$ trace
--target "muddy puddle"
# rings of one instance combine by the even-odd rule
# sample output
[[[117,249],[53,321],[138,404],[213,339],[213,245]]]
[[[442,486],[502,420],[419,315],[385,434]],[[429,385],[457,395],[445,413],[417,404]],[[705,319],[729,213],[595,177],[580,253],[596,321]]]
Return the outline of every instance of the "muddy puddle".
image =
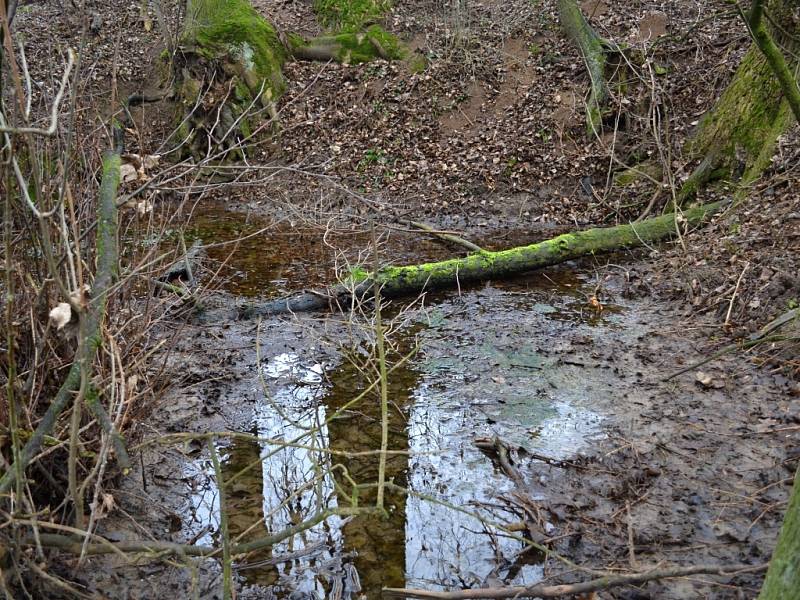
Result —
[[[604,410],[616,390],[617,378],[592,359],[591,344],[581,351],[581,339],[620,334],[626,311],[619,305],[592,306],[593,286],[567,267],[500,284],[484,285],[429,297],[424,306],[403,312],[395,305],[385,315],[396,323],[388,337],[389,454],[386,465],[385,514],[333,517],[276,546],[241,558],[234,568],[244,583],[268,588],[276,597],[379,598],[381,587],[422,587],[435,589],[508,583],[533,583],[542,577],[541,559],[511,535],[499,535],[490,523],[519,521],[502,497],[514,491],[514,485],[475,444],[476,439],[502,440],[510,449],[523,474],[531,452],[558,458],[572,456],[599,435]],[[322,509],[375,505],[382,429],[379,396],[369,385],[375,380],[368,335],[354,336],[352,342],[326,340],[325,329],[334,323],[343,331],[354,326],[337,315],[323,324],[310,320],[302,342],[277,350],[268,342],[281,323],[262,322],[257,349],[248,358],[254,368],[225,392],[232,400],[239,394],[257,399],[239,421],[228,428],[247,434],[219,444],[225,495],[221,508],[218,482],[207,454],[186,464],[184,476],[194,490],[184,512],[186,537],[200,543],[219,543],[220,508],[227,514],[230,535],[242,542],[257,539],[307,520]],[[269,280],[281,292],[288,277],[324,280],[331,272],[331,263],[302,251],[323,246],[318,235],[304,246],[294,245],[291,255],[283,250],[251,272],[233,256],[228,260],[247,277],[228,286],[230,293],[244,294]],[[208,227],[201,234],[206,245],[220,239]],[[227,217],[222,213],[212,222],[218,226]],[[320,351],[325,343],[334,345],[334,351]]]

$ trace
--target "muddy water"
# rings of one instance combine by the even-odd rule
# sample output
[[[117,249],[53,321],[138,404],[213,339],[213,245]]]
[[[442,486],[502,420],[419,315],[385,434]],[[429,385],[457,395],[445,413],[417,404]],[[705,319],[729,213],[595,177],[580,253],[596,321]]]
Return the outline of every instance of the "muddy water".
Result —
[[[254,216],[227,211],[223,207],[212,205],[201,205],[195,211],[185,237],[189,244],[199,239],[203,242],[208,258],[207,268],[214,273],[213,286],[242,297],[272,297],[300,289],[329,284],[355,264],[372,264],[373,257],[367,249],[371,243],[371,233],[367,231],[328,230],[324,227],[297,227],[287,222],[274,224]],[[413,245],[398,246],[394,242],[399,234],[395,232],[394,237],[382,230],[376,233],[380,248],[392,243],[392,258],[400,263],[414,260],[423,255],[431,259],[450,257],[452,253],[429,239],[416,235]]]
[[[573,454],[600,431],[599,399],[614,395],[614,373],[588,367],[589,353],[571,352],[568,360],[561,351],[583,335],[595,338],[617,329],[624,312],[616,305],[597,312],[588,302],[592,287],[570,270],[562,269],[496,286],[482,286],[429,298],[425,309],[403,315],[403,324],[388,337],[393,349],[389,356],[389,450],[385,477],[397,487],[386,490],[385,513],[332,519],[268,550],[245,556],[234,566],[245,583],[268,587],[279,597],[379,597],[382,586],[441,588],[534,582],[541,577],[541,566],[519,541],[496,533],[486,522],[518,521],[501,499],[515,487],[474,444],[476,438],[497,437],[514,448],[524,474],[525,451],[561,457]],[[291,351],[253,353],[253,381],[242,382],[260,398],[248,420],[229,426],[254,435],[219,444],[230,533],[244,542],[304,521],[322,508],[375,505],[381,432],[380,403],[376,392],[353,403],[375,377],[369,342],[341,343],[334,353],[319,353],[319,339],[313,336]],[[263,292],[268,281],[274,290],[284,289],[286,277],[330,276],[331,259],[278,251],[272,260],[247,262],[235,254],[224,259],[245,275],[229,281],[229,289],[236,294]],[[185,466],[197,489],[187,510],[193,515],[186,534],[204,543],[219,542],[219,487],[207,456]],[[220,213],[199,233],[207,245],[256,225]],[[263,235],[257,247],[238,246],[253,255],[281,244],[280,238]],[[309,237],[301,248],[325,248],[319,237]]]

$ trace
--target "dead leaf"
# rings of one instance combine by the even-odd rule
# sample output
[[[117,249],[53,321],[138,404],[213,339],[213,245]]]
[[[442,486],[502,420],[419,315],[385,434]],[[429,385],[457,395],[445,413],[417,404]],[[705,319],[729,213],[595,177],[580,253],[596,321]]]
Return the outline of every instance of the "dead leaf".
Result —
[[[70,322],[72,318],[72,310],[70,304],[65,302],[62,302],[52,309],[49,314],[50,323],[56,326],[56,330],[60,330]]]
[[[140,200],[136,205],[136,209],[138,216],[142,217],[146,215],[151,212],[152,212],[153,208],[153,204],[148,200]]]
[[[711,376],[711,375],[702,371],[696,371],[696,381],[706,388],[720,389],[725,386],[724,382]]]
[[[123,163],[120,168],[120,176],[123,183],[135,181],[145,181],[150,180],[147,171],[158,166],[160,159],[160,155],[141,155],[132,153],[122,155]]]
[[[708,374],[702,371],[696,371],[696,381],[705,387],[710,387],[714,379]]]
[[[138,177],[137,169],[133,165],[129,163],[125,163],[120,166],[120,178],[122,183],[126,183],[136,181]]]
[[[82,287],[71,292],[69,298],[71,302],[77,304],[81,306],[86,306],[90,295],[91,288],[89,284],[84,284]]]

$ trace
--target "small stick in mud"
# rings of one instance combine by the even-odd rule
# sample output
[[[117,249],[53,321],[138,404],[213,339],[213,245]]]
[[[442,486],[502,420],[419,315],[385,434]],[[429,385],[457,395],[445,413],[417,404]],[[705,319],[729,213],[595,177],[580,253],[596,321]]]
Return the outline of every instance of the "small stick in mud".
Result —
[[[510,458],[508,445],[496,436],[492,438],[483,437],[474,439],[474,444],[479,450],[490,458],[499,468],[504,473],[519,487],[523,487],[524,483],[524,479],[519,470],[512,463]]]
[[[713,574],[723,576],[733,576],[740,573],[766,571],[767,565],[732,565],[727,567],[720,565],[697,565],[685,567],[672,567],[625,575],[607,576],[576,584],[549,585],[539,584],[527,587],[523,586],[482,588],[440,592],[408,588],[383,588],[383,597],[443,600],[496,599],[537,597],[548,598],[589,593],[614,587],[639,584],[654,580],[702,574]]]
[[[662,381],[668,381],[685,373],[708,363],[738,349],[744,350],[760,344],[772,341],[780,341],[784,339],[783,336],[770,335],[788,323],[796,319],[800,318],[800,308],[794,308],[784,313],[770,322],[757,332],[753,334],[744,342],[736,342],[725,347],[713,354],[665,377]]]

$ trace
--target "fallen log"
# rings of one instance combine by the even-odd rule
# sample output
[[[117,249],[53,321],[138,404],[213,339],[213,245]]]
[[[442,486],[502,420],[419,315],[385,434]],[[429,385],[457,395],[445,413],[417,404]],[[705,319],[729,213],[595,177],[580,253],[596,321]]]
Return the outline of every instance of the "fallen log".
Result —
[[[495,252],[483,251],[460,258],[417,265],[383,267],[375,275],[363,270],[354,271],[349,282],[332,287],[323,292],[307,292],[258,304],[252,304],[240,307],[239,314],[241,318],[247,318],[285,313],[340,309],[355,300],[364,300],[371,297],[377,284],[383,297],[394,298],[415,294],[428,290],[456,287],[464,283],[508,277],[590,255],[645,245],[685,233],[691,228],[699,226],[710,216],[722,210],[728,202],[720,201],[691,209],[679,214],[671,213],[639,222],[607,228],[597,228],[565,234],[551,239],[529,245]]]

